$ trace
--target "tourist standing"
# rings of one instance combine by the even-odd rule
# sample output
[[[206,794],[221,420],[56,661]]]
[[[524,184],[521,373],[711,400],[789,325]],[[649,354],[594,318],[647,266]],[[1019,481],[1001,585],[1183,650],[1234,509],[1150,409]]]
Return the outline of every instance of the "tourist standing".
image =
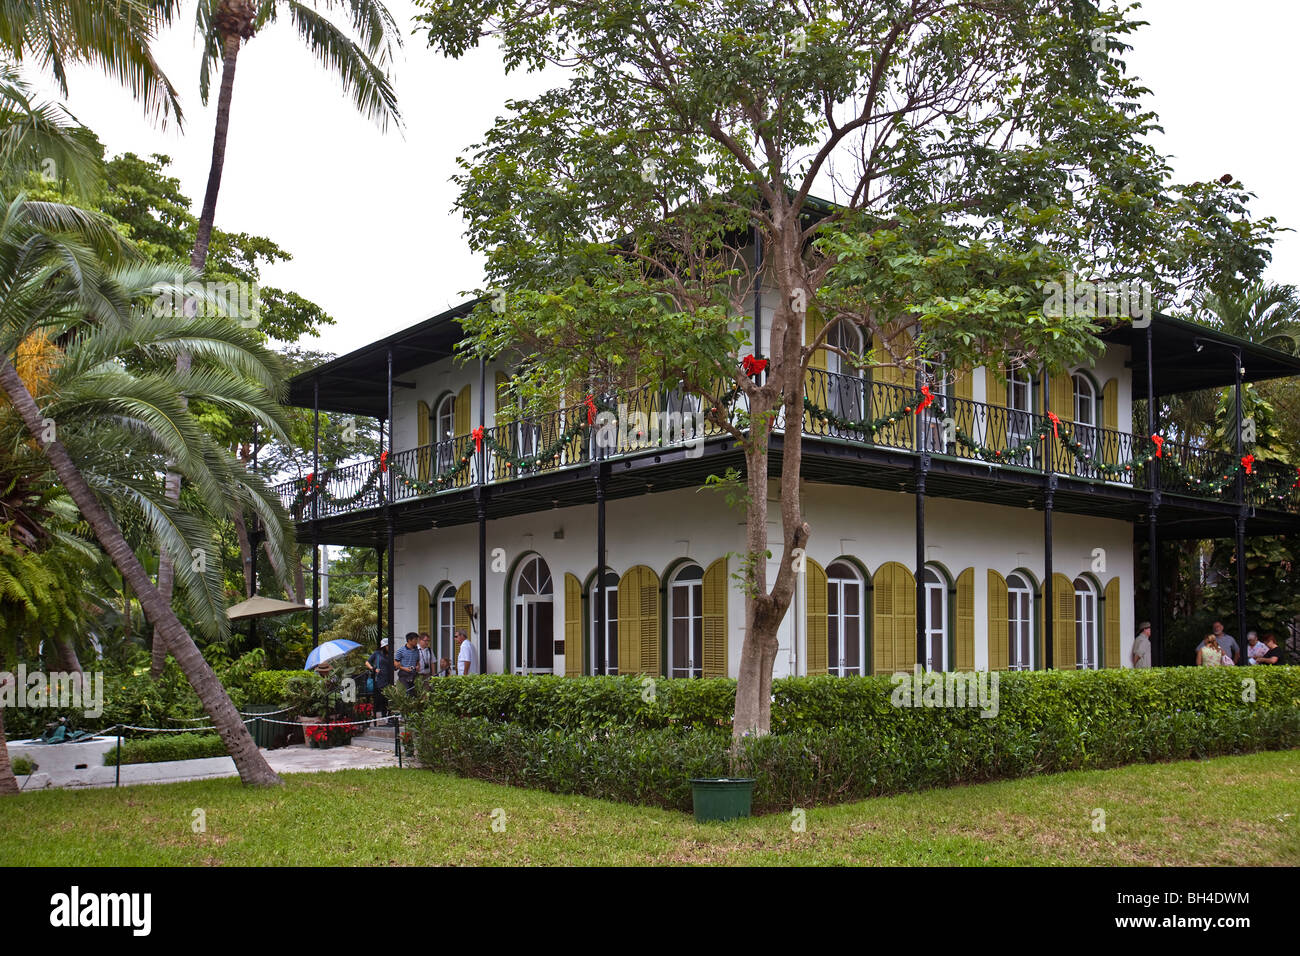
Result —
[[[399,649],[394,659],[398,672],[398,682],[409,692],[413,691],[419,660],[419,653],[417,645],[419,635],[415,632],[409,632],[406,636],[406,645]]]
[[[1273,633],[1266,633],[1263,644],[1267,647],[1264,655],[1259,658],[1258,663],[1262,665],[1277,665],[1285,663],[1285,653],[1283,648],[1279,646]]]
[[[419,659],[417,669],[417,684],[422,688],[433,675],[433,656],[430,644],[431,638],[428,633],[422,632],[419,636],[418,643]]]
[[[1230,656],[1234,664],[1241,664],[1241,659],[1239,646],[1232,635],[1224,633],[1224,627],[1221,621],[1214,621],[1212,629],[1221,652]]]
[[[1218,644],[1215,634],[1208,634],[1197,650],[1198,662],[1199,666],[1222,666],[1223,653]]]
[[[1131,656],[1133,668],[1151,668],[1151,645],[1150,641],[1151,631],[1151,626],[1149,622],[1141,622],[1139,626],[1134,642]]]
[[[389,638],[384,638],[380,643],[380,647],[366,660],[366,667],[371,673],[374,688],[373,695],[374,716],[377,718],[386,716],[388,712],[387,700],[383,691],[391,684],[392,662]]]
[[[459,642],[459,648],[457,660],[457,673],[462,675],[475,674],[479,672],[479,664],[477,648],[473,644],[468,635],[463,629],[457,628],[454,635]]]

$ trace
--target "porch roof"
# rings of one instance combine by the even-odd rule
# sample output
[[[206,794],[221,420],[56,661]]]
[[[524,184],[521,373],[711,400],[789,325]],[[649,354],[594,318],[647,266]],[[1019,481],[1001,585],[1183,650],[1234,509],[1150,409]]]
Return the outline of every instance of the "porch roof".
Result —
[[[387,350],[392,347],[394,384],[402,387],[402,375],[429,363],[451,356],[463,333],[459,322],[480,300],[473,299],[290,379],[288,405],[307,408],[313,407],[313,384],[319,382],[319,409],[325,411],[385,418],[387,414]],[[1162,395],[1235,384],[1233,350],[1241,351],[1245,383],[1300,375],[1300,358],[1184,319],[1156,313],[1151,326],[1155,394]],[[1132,396],[1137,400],[1147,395],[1146,330],[1123,324],[1099,334],[1104,341],[1131,346]]]

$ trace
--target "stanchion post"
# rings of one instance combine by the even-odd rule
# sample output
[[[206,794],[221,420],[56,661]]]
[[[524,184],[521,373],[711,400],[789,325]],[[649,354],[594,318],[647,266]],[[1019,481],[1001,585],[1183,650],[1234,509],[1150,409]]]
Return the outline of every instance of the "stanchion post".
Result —
[[[115,788],[120,786],[121,755],[122,727],[119,723],[117,726],[116,764],[115,775]]]

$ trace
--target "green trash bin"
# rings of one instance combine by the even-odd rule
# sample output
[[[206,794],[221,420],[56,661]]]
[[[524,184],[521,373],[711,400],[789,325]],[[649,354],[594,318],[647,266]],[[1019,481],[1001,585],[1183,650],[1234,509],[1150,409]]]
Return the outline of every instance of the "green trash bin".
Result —
[[[252,715],[263,714],[269,715],[275,720],[284,721],[288,715],[284,713],[276,713],[284,710],[283,705],[249,705],[243,713],[250,733],[259,748],[267,749],[271,747],[278,734],[282,729],[280,725],[264,720],[257,719]]]
[[[722,821],[750,816],[754,778],[704,778],[691,780],[695,821],[700,823]]]

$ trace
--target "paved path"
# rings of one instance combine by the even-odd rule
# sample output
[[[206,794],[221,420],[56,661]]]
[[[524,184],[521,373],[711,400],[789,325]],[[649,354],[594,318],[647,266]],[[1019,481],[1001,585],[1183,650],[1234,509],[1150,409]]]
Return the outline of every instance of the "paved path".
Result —
[[[272,769],[279,773],[324,772],[345,769],[397,766],[397,758],[391,751],[383,752],[366,747],[348,746],[320,749],[300,745],[262,751]],[[229,757],[208,758],[154,763],[124,765],[121,769],[121,786],[238,776],[233,759]],[[102,766],[79,770],[67,770],[48,773],[38,771],[29,778],[19,777],[19,785],[28,791],[48,787],[67,788],[114,787],[116,767]]]

